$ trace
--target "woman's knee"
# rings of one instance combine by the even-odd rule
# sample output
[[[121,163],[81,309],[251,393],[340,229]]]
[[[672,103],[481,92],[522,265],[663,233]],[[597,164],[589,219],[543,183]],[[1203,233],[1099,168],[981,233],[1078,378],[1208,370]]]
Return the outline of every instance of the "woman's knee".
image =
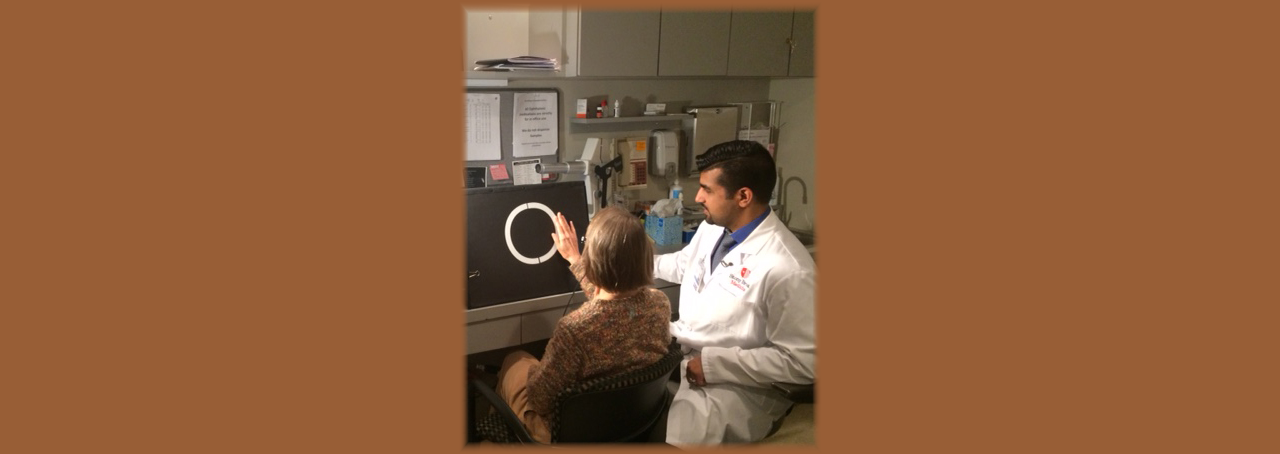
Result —
[[[537,359],[527,352],[522,350],[516,350],[506,355],[501,366],[499,373],[500,378],[505,375],[510,369],[518,363],[524,361],[532,361],[536,363]]]

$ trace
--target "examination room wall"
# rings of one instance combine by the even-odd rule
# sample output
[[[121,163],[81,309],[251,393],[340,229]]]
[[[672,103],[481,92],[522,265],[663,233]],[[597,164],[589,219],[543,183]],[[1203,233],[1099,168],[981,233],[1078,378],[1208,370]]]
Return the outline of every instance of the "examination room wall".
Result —
[[[799,178],[803,183],[792,182],[787,188],[785,204],[790,216],[788,224],[792,229],[813,231],[816,224],[816,203],[817,199],[815,173],[817,159],[814,114],[814,78],[798,78],[794,79],[778,79],[771,81],[769,89],[769,99],[781,102],[780,111],[781,124],[779,129],[777,163],[784,181],[793,177]],[[807,203],[802,202],[807,195]]]
[[[669,113],[680,106],[717,104],[771,100],[782,101],[782,125],[779,132],[778,159],[785,176],[800,176],[808,186],[809,205],[800,205],[800,185],[793,182],[792,189],[797,196],[790,206],[799,210],[812,210],[814,200],[813,181],[813,79],[720,78],[658,79],[511,79],[507,88],[555,88],[561,91],[561,149],[559,161],[580,159],[587,137],[609,139],[649,135],[653,128],[649,125],[571,125],[568,120],[575,112],[577,98],[607,96],[609,100],[623,99],[623,116],[640,116],[645,102],[667,103]],[[648,188],[628,192],[636,199],[655,199],[665,197],[667,186],[665,180],[654,178]],[[692,205],[698,182],[696,178],[685,178],[680,181],[686,192],[685,203]],[[803,211],[809,218],[799,213],[792,219],[792,227],[808,228],[811,211]]]

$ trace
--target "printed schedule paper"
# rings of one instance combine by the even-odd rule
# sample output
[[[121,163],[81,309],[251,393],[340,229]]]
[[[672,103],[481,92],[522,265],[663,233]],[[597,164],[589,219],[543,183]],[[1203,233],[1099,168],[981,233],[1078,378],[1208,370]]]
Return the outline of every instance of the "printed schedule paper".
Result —
[[[489,160],[501,160],[500,103],[500,95],[492,93],[467,93],[465,128],[466,136],[466,161]]]
[[[553,93],[515,93],[514,98],[514,111],[512,117],[513,157],[522,157],[554,155],[558,149],[557,96]]]

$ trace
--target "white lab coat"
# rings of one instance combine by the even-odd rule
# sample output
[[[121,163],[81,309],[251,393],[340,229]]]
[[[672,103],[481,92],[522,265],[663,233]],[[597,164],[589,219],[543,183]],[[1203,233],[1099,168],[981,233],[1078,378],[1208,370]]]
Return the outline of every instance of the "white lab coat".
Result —
[[[746,239],[729,251],[723,260],[732,264],[709,270],[711,254],[725,228],[703,223],[689,244],[680,251],[655,257],[655,278],[680,283],[679,320],[671,324],[671,333],[687,351],[685,362],[700,353],[707,386],[691,388],[681,366],[682,381],[668,414],[667,443],[678,445],[759,441],[768,433],[774,421],[783,416],[791,403],[769,389],[772,382],[812,383],[815,376],[814,261],[806,249],[772,211]]]

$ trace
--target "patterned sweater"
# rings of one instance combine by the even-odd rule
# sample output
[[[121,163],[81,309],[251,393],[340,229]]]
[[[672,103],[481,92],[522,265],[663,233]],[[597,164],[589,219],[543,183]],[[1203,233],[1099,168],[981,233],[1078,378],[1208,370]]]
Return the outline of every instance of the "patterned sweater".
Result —
[[[530,368],[527,386],[530,405],[540,415],[547,419],[557,393],[571,385],[594,378],[613,375],[640,369],[657,361],[665,355],[672,338],[669,329],[671,314],[670,303],[667,297],[657,289],[647,288],[628,297],[609,300],[595,299],[596,288],[584,279],[578,267],[571,267],[583,288],[584,293],[592,298],[579,308],[559,320],[540,363]]]

